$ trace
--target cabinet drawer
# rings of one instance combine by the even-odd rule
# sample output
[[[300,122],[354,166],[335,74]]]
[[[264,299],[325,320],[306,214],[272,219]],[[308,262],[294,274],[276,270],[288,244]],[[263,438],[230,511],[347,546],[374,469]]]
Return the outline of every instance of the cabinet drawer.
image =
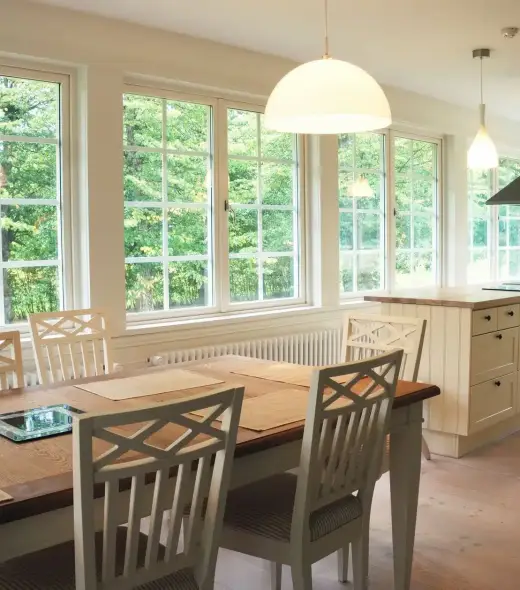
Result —
[[[516,410],[517,374],[513,373],[471,387],[469,405],[469,433],[473,433],[491,426],[514,415]]]
[[[471,339],[471,361],[470,384],[473,385],[516,371],[518,366],[518,328],[510,328],[512,329],[503,330],[477,336]]]
[[[514,327],[520,325],[520,305],[514,303],[514,305],[498,307],[497,310],[497,318],[498,330],[501,330]]]
[[[472,335],[477,335],[495,331],[498,327],[497,318],[497,307],[484,310],[479,310],[472,313]]]

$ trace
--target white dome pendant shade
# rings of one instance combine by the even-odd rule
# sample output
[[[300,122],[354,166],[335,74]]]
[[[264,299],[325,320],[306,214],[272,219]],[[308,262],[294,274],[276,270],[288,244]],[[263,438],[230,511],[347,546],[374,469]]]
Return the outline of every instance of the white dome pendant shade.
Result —
[[[331,134],[364,132],[388,127],[391,123],[391,113],[388,101],[383,91],[374,78],[360,68],[345,61],[324,57],[324,58],[306,63],[294,69],[278,82],[268,100],[265,112],[265,126],[281,132],[313,134]]]
[[[467,165],[470,170],[484,170],[497,168],[499,164],[499,160],[497,150],[495,145],[488,133],[485,123],[485,105],[483,102],[483,59],[490,57],[490,49],[477,49],[473,51],[473,58],[480,58],[480,102],[479,109],[480,125],[476,135],[468,151],[467,160]]]
[[[325,52],[323,58],[306,63],[295,68],[282,78],[271,93],[266,106],[264,123],[267,128],[282,132],[309,134],[334,134],[370,131],[386,127],[391,124],[391,113],[388,101],[383,91],[375,79],[362,69],[350,63],[329,57],[328,28],[328,0],[324,0],[325,26]]]
[[[365,176],[360,176],[357,180],[352,183],[348,190],[348,195],[352,197],[360,197],[358,198],[367,197],[374,197],[374,192],[370,185],[368,181]]]
[[[481,116],[481,121],[479,129],[468,151],[468,168],[472,170],[485,170],[499,167],[499,162],[498,153],[495,144],[489,135],[485,126],[485,105],[480,104]]]

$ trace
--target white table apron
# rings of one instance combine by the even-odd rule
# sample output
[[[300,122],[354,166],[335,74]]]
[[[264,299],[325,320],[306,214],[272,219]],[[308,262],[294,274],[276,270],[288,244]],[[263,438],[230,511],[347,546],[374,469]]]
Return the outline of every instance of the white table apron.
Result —
[[[391,442],[390,447],[390,473],[394,570],[394,590],[406,590],[410,589],[421,463],[422,401],[408,406],[393,410],[390,429]],[[73,539],[73,517],[72,506],[24,519],[10,522],[0,526],[0,562],[5,560]],[[236,487],[297,467],[299,463],[301,441],[296,441],[236,459],[233,468],[232,487]],[[99,515],[97,522],[101,530],[102,520],[102,498],[97,502]],[[150,493],[154,486],[149,485]]]

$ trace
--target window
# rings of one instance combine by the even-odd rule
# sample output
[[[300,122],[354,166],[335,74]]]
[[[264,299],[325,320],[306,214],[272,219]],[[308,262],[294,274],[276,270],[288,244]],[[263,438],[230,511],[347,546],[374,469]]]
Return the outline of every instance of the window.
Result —
[[[484,204],[493,195],[493,179],[490,171],[478,171],[468,171],[468,179],[469,201],[468,205],[469,213],[469,225],[468,229],[469,239],[469,251],[468,282],[473,283],[483,282],[491,278],[492,270],[491,266],[492,258],[492,213],[494,208]]]
[[[385,211],[386,207],[385,180],[385,135],[376,133],[343,135],[339,137],[339,196],[340,218],[340,289],[343,294],[348,294],[383,289],[385,285]],[[373,196],[353,196],[352,185],[363,176],[368,182],[373,192]]]
[[[23,70],[0,69],[0,202],[1,234],[0,288],[4,303],[0,308],[0,324],[24,323],[29,313],[57,311],[64,306],[67,290],[64,278],[63,234],[67,221],[68,194],[67,183],[68,157],[68,127],[67,116],[68,78]]]
[[[393,142],[395,208],[395,287],[409,287],[430,285],[437,283],[438,247],[438,147],[436,143],[404,137],[396,136]]]
[[[256,112],[229,108],[227,112],[228,126],[228,175],[229,281],[229,293],[230,303],[249,302],[298,298],[300,294],[300,280],[299,237],[300,233],[298,148],[296,136],[269,131],[263,127],[263,115]]]
[[[165,91],[157,95],[142,94],[137,91],[124,93],[124,185],[125,219],[126,308],[129,313],[166,312],[184,315],[224,311],[238,307],[257,307],[297,302],[301,296],[301,227],[299,150],[297,136],[267,131],[263,125],[263,115],[256,111],[234,107],[222,100],[204,102],[176,96]]]
[[[339,136],[338,155],[339,177],[340,255],[340,289],[343,297],[388,288],[435,284],[438,279],[439,209],[439,141],[404,136],[393,131],[382,133],[351,134]],[[361,178],[365,178],[373,194],[369,196],[355,196]],[[392,182],[387,182],[392,161]],[[393,215],[388,219],[386,211],[392,211]]]
[[[480,283],[492,280],[520,278],[520,207],[507,205],[491,206],[485,205],[486,200],[520,176],[520,161],[510,158],[499,158],[499,169],[482,171],[468,171],[469,215],[469,231],[470,257],[468,265],[468,283]]]
[[[211,307],[214,299],[212,194],[213,189],[212,109],[209,105],[136,94],[124,94],[124,183],[125,217],[126,294],[126,307],[129,312],[172,310],[185,307]]]

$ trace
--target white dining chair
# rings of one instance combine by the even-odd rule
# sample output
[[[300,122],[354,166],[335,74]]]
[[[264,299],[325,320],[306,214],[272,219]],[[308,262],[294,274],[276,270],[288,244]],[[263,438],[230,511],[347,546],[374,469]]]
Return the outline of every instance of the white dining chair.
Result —
[[[270,561],[272,569],[272,590],[281,590],[282,563],[291,567],[294,590],[312,590],[311,564],[339,549],[353,545],[354,590],[366,590],[368,574],[369,520],[374,486],[379,474],[382,454],[403,353],[401,349],[362,361],[315,370],[312,378],[299,467],[296,473],[285,472],[231,491],[227,499],[221,546],[226,548]],[[340,384],[334,378],[345,377]]]
[[[15,387],[24,387],[24,373],[20,334],[20,331],[7,331],[5,332],[0,332],[0,389],[5,390]]]
[[[174,590],[208,590],[212,589],[226,496],[229,484],[244,388],[238,387],[141,408],[105,414],[86,414],[75,421],[73,428],[74,541],[53,547],[0,564],[0,590],[19,588],[25,590]],[[101,529],[97,534],[95,498],[104,494]],[[188,502],[190,506],[185,542],[179,550],[182,519]],[[149,519],[148,535],[141,533],[141,525],[144,518]],[[202,410],[209,411],[203,421],[190,413]],[[96,457],[93,448],[104,451]],[[221,419],[220,428],[212,422]],[[162,528],[163,519],[168,525]]]
[[[100,309],[82,309],[29,315],[29,321],[38,374],[41,383],[47,385],[58,382],[112,373],[116,368],[112,358],[111,336],[106,313]]]

